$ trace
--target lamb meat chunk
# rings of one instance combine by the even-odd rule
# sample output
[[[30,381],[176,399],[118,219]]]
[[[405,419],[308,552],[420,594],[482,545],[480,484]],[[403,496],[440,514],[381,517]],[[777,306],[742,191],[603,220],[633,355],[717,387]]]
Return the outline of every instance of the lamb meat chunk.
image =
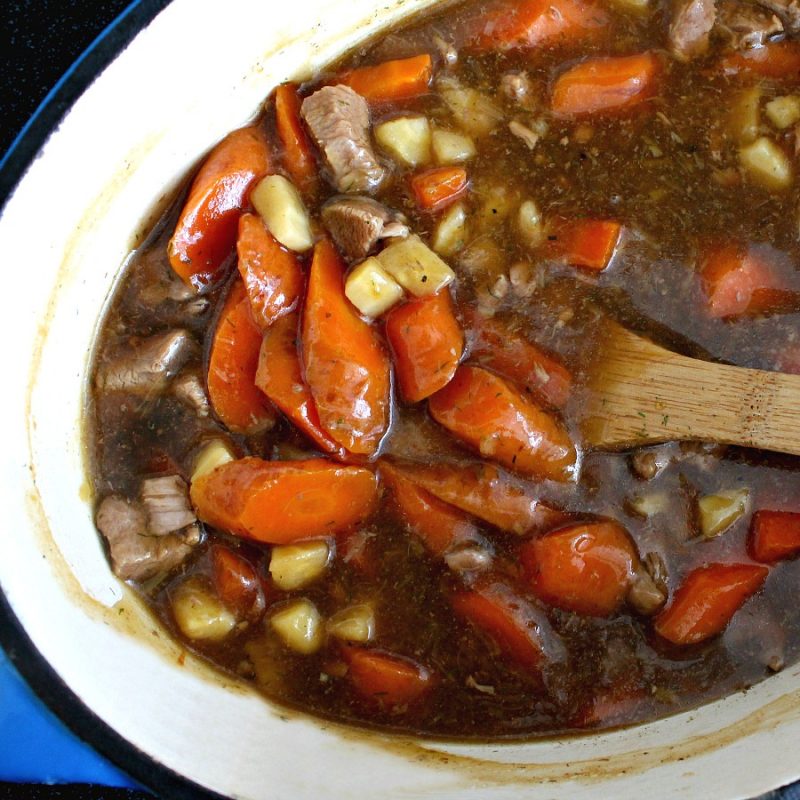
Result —
[[[208,399],[200,373],[196,370],[186,370],[175,378],[172,384],[172,391],[175,397],[183,404],[195,412],[198,417],[205,418],[209,416],[210,410]]]
[[[751,2],[742,2],[738,0],[726,0],[719,5],[716,29],[731,48],[737,50],[754,48],[763,46],[769,39],[784,32],[784,27],[780,19],[774,14],[762,7]]]
[[[379,186],[385,175],[385,169],[378,161],[370,139],[370,113],[366,99],[345,85],[324,86],[302,102],[301,113],[318,145],[324,154],[333,176],[333,183],[339,191],[348,193],[371,192]]]
[[[152,536],[163,536],[178,531],[196,522],[196,517],[190,504],[187,484],[179,475],[169,475],[144,480],[140,489],[142,501],[147,515],[147,530]]]
[[[533,84],[528,74],[523,71],[510,71],[502,76],[500,83],[500,87],[502,94],[510,100],[524,107],[528,108],[535,105],[536,101]]]
[[[96,525],[108,542],[113,571],[121,580],[144,581],[162,572],[170,572],[187,558],[201,538],[199,526],[192,525],[180,532],[158,537],[146,535],[147,525],[146,513],[140,505],[132,503],[117,494],[105,498],[99,506],[96,516]]]
[[[671,20],[668,33],[669,48],[673,55],[681,61],[688,61],[706,53],[708,49],[710,34],[716,20],[716,9],[715,0],[673,0]]]
[[[102,392],[122,392],[139,395],[155,395],[164,391],[172,378],[177,374],[196,350],[196,343],[186,330],[179,329],[140,340],[132,340],[121,354],[101,366],[97,373],[96,382],[97,389]]]
[[[408,235],[408,228],[397,219],[397,215],[384,205],[370,198],[361,196],[332,198],[322,209],[322,220],[337,245],[347,257],[354,260],[366,257],[372,250],[380,238]]]
[[[794,35],[800,32],[800,0],[757,0],[758,5],[772,12],[778,16],[788,34]]]

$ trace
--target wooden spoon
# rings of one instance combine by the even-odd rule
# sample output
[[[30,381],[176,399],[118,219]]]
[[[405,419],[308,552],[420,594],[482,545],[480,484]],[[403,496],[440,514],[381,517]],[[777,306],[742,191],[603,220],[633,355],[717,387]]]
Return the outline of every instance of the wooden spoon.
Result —
[[[585,383],[587,390],[580,413],[584,444],[593,449],[619,449],[674,440],[694,440],[738,445],[785,453],[800,454],[800,376],[731,366],[686,357],[663,348],[606,318],[601,325],[597,353]]]

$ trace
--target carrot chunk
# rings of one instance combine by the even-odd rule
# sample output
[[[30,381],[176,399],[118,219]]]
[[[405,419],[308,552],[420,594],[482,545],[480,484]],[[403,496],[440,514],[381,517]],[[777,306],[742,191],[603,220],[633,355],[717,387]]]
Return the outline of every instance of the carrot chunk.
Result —
[[[468,177],[465,169],[458,167],[437,167],[415,175],[411,180],[411,184],[417,204],[421,209],[429,211],[439,211],[456,200],[468,189]]]
[[[469,357],[482,365],[510,379],[526,392],[549,405],[562,408],[569,398],[572,386],[572,375],[561,363],[496,318],[487,318],[475,313],[472,319],[473,336]]]
[[[238,268],[249,297],[253,319],[264,331],[278,319],[296,308],[303,290],[303,275],[297,256],[280,245],[269,232],[259,216],[247,213],[240,217],[237,244]]]
[[[275,413],[267,399],[254,384],[262,336],[261,332],[252,320],[249,300],[243,283],[237,279],[230,290],[217,323],[210,351],[207,381],[209,398],[214,411],[219,418],[230,430],[241,433],[252,434],[271,427],[275,421]]]
[[[493,525],[502,530],[518,534],[546,529],[563,522],[566,518],[564,513],[541,502],[533,486],[506,473],[491,464],[479,463],[461,465],[444,463],[426,464],[393,461],[390,466],[403,476],[439,499]]]
[[[347,454],[322,428],[316,406],[310,391],[303,378],[298,348],[299,315],[293,313],[278,320],[265,334],[261,347],[255,381],[256,385],[289,420],[324,451],[343,459]]]
[[[309,276],[302,331],[302,350],[306,379],[316,404],[321,425],[331,438],[351,453],[371,455],[376,452],[388,427],[390,411],[390,362],[374,328],[361,318],[345,297],[341,259],[330,241],[324,239],[316,246]]]
[[[433,673],[422,665],[402,656],[381,651],[364,649],[351,646],[342,646],[341,650],[348,669],[348,676],[358,694],[363,698],[376,704],[384,710],[395,711],[407,706],[418,700],[432,688],[435,683]]]
[[[435,420],[462,441],[485,457],[493,459],[523,475],[565,481],[571,478],[577,457],[575,447],[562,423],[551,414],[535,405],[499,376],[478,367],[461,366],[449,384],[429,399],[429,411]]]
[[[568,264],[600,272],[609,266],[619,241],[622,227],[617,221],[581,219],[582,220],[565,221],[556,227],[555,239],[550,241],[550,249]]]
[[[555,115],[564,116],[610,112],[635,106],[653,95],[660,66],[658,58],[652,52],[632,56],[592,58],[580,63],[561,74],[556,81],[553,89],[551,106]]]
[[[757,561],[771,563],[784,559],[792,558],[800,554],[800,513],[776,511],[760,510],[754,514],[751,524],[748,544],[751,557]]]
[[[455,314],[449,290],[446,288],[434,295],[416,299],[394,308],[386,317],[386,333],[394,356],[395,372],[401,396],[406,402],[413,403],[425,399],[446,385],[453,378],[464,348],[464,336]]]
[[[632,541],[620,524],[609,521],[577,524],[541,535],[526,542],[520,550],[520,557],[527,578],[536,596],[550,605],[592,616],[610,616],[622,606],[638,559],[638,554]]]
[[[456,615],[483,631],[493,640],[505,655],[520,666],[537,674],[547,663],[561,658],[561,646],[557,636],[552,630],[542,610],[515,592],[512,588],[496,580],[488,579],[477,584],[470,590],[455,593],[450,599]]]
[[[340,77],[337,82],[347,85],[370,102],[375,103],[401,101],[427,93],[433,73],[431,56],[427,54],[420,55],[404,59],[387,61],[381,64],[354,69]]]
[[[604,26],[609,21],[605,12],[593,5],[578,0],[504,0],[482,16],[475,47],[480,50],[507,50],[517,48],[532,48],[546,43],[551,44],[560,39],[566,42],[579,41],[588,34]]]
[[[760,47],[742,50],[724,58],[721,63],[722,70],[727,74],[747,73],[767,78],[786,80],[790,82],[800,80],[800,43],[788,40],[769,42]]]
[[[241,618],[259,618],[265,610],[266,603],[262,584],[253,566],[245,559],[229,548],[221,545],[214,545],[211,549],[211,560],[214,585],[217,593],[224,603]]]
[[[384,481],[390,488],[400,514],[410,529],[423,543],[429,552],[435,556],[441,556],[454,545],[477,536],[478,530],[470,518],[460,510],[440,500],[404,476],[401,471],[388,462],[383,461],[380,466],[380,474]]]
[[[735,244],[724,244],[710,251],[700,265],[700,275],[707,313],[713,318],[732,318],[744,315],[754,315],[789,310],[800,303],[800,294],[788,289],[763,249]]]
[[[169,260],[173,269],[185,282],[198,288],[216,279],[223,263],[234,249],[240,212],[247,201],[251,187],[269,171],[269,160],[265,138],[256,127],[246,127],[231,133],[212,150],[194,180],[168,247]]]
[[[340,532],[361,521],[370,513],[377,499],[378,487],[376,476],[368,469],[334,464],[323,459],[285,462],[268,462],[252,456],[223,464],[192,483],[191,496],[199,517],[207,523],[236,535],[262,542],[280,544]]]
[[[313,193],[318,184],[318,168],[313,145],[303,126],[300,115],[301,101],[297,88],[294,84],[289,83],[278,86],[275,92],[275,115],[277,132],[283,146],[283,163],[293,182],[302,192]]]
[[[696,569],[689,574],[675,594],[671,604],[655,618],[655,630],[662,637],[676,644],[694,644],[715,636],[725,628],[735,613],[747,599],[759,590],[767,577],[768,571],[766,567],[747,564],[713,564]]]

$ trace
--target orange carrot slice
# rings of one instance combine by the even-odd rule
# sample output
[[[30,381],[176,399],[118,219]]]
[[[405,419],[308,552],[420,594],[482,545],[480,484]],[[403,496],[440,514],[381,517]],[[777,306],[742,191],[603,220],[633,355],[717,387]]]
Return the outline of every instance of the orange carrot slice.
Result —
[[[296,308],[303,290],[303,276],[299,260],[295,254],[283,248],[270,233],[259,216],[252,214],[243,214],[239,221],[239,232],[237,242],[238,268],[245,285],[250,302],[253,320],[264,331],[278,319]]]
[[[348,668],[348,677],[360,696],[386,710],[397,710],[413,703],[425,695],[435,683],[433,674],[424,666],[410,659],[394,654],[376,650],[371,650],[350,646],[342,646],[341,651]]]
[[[262,333],[252,320],[249,300],[243,283],[237,279],[230,290],[217,323],[210,351],[207,383],[210,402],[215,413],[230,430],[241,433],[252,434],[271,427],[275,421],[275,414],[267,399],[254,384]]]
[[[266,603],[262,584],[253,566],[245,559],[229,548],[218,544],[210,548],[213,580],[217,593],[224,603],[241,618],[258,619],[264,612]]]
[[[606,269],[609,265],[619,242],[622,226],[617,221],[581,219],[563,222],[555,228],[555,239],[549,242],[550,249],[568,264],[593,270],[598,272]]]
[[[550,605],[592,616],[610,616],[622,606],[639,557],[636,548],[629,536],[617,522],[604,521],[582,523],[546,533],[527,541],[520,550],[520,557],[528,580],[536,596]]]
[[[428,53],[408,58],[388,61],[374,66],[368,66],[355,69],[339,77],[337,82],[347,85],[371,103],[393,102],[412,98],[427,93],[432,76],[432,59]]]
[[[401,396],[407,402],[414,403],[426,398],[446,385],[453,378],[464,348],[464,336],[455,314],[449,290],[445,288],[433,296],[415,299],[391,310],[386,317],[386,333],[394,356],[395,372]]]
[[[769,42],[760,47],[740,51],[724,58],[721,63],[722,70],[728,74],[746,73],[762,77],[782,80],[793,82],[800,80],[800,43],[788,40]]]
[[[478,535],[477,527],[468,516],[453,506],[443,502],[404,476],[402,472],[385,460],[380,466],[380,474],[384,481],[390,488],[400,514],[410,529],[423,543],[429,552],[435,556],[440,556],[457,543],[470,540]]]
[[[655,630],[662,637],[676,644],[684,645],[697,643],[719,634],[727,625],[737,610],[755,593],[761,588],[768,574],[767,567],[748,564],[713,564],[696,569],[689,574],[675,594],[671,604],[655,617]]]
[[[303,378],[298,350],[299,328],[298,314],[291,314],[278,320],[265,335],[261,346],[255,384],[289,420],[325,452],[341,458],[346,457],[346,452],[322,430],[314,400]]]
[[[463,442],[485,457],[490,458],[526,476],[566,481],[571,479],[577,457],[575,447],[562,423],[551,414],[535,405],[499,376],[478,367],[461,366],[449,384],[429,399],[429,411],[434,419]]]
[[[559,76],[554,85],[551,106],[553,113],[559,116],[567,116],[609,112],[632,107],[639,104],[654,94],[660,66],[659,59],[651,52],[631,56],[591,58],[570,68]]]
[[[169,261],[174,271],[187,283],[199,288],[216,279],[222,265],[234,249],[240,212],[247,201],[251,187],[269,171],[269,160],[266,141],[260,130],[255,127],[248,127],[232,132],[215,147],[205,161],[194,180],[168,247]]]
[[[750,528],[748,544],[750,555],[757,561],[771,563],[784,559],[792,558],[800,554],[800,513],[792,512],[760,510],[754,514]]]
[[[441,500],[493,525],[502,530],[518,534],[548,529],[565,521],[566,515],[539,500],[535,487],[504,472],[491,464],[477,463],[462,465],[441,462],[432,464],[392,461],[390,466],[401,475]]]
[[[428,211],[438,211],[453,203],[457,199],[468,189],[468,179],[466,170],[459,167],[437,167],[415,175],[411,180],[411,184],[417,204],[422,209]]]
[[[221,465],[192,483],[191,496],[199,517],[207,523],[236,535],[266,543],[279,544],[341,532],[361,521],[370,513],[377,499],[378,487],[376,476],[368,469],[334,464],[323,459],[290,462],[264,461],[252,456]]]
[[[351,453],[371,455],[376,452],[388,427],[390,412],[390,362],[374,328],[360,317],[344,295],[343,264],[333,244],[326,239],[316,245],[309,277],[302,332],[302,349],[306,380],[317,407],[321,425],[332,439]]]
[[[302,124],[300,113],[301,101],[296,85],[288,83],[278,86],[275,92],[275,100],[276,128],[283,147],[283,163],[293,182],[302,192],[313,193],[318,185],[318,168],[314,147]]]
[[[572,386],[572,377],[569,371],[557,360],[496,318],[487,318],[475,313],[472,318],[473,337],[470,352],[470,358],[513,381],[526,392],[552,406],[563,407],[569,398]]]

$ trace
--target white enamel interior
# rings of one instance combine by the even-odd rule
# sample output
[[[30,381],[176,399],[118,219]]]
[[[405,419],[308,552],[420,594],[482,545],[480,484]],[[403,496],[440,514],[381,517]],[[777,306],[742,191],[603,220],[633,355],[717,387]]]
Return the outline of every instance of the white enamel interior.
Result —
[[[30,168],[0,219],[0,259],[6,275],[6,306],[1,319],[4,360],[5,443],[0,492],[4,514],[0,544],[0,586],[37,648],[87,706],[135,746],[180,774],[220,793],[243,798],[290,797],[294,799],[382,797],[480,798],[693,797],[735,798],[755,795],[800,777],[795,745],[800,741],[800,668],[795,667],[741,695],[671,719],[632,730],[578,739],[509,746],[419,745],[373,734],[351,734],[295,714],[284,715],[253,694],[229,686],[195,665],[178,666],[177,649],[150,635],[133,602],[110,572],[93,529],[84,483],[79,422],[88,353],[101,307],[154,200],[170,190],[193,162],[227,131],[252,117],[271,88],[288,77],[304,77],[364,36],[403,13],[433,4],[431,0],[294,0],[291,4],[250,0],[174,0],[82,96]],[[437,750],[459,755],[445,764]]]

